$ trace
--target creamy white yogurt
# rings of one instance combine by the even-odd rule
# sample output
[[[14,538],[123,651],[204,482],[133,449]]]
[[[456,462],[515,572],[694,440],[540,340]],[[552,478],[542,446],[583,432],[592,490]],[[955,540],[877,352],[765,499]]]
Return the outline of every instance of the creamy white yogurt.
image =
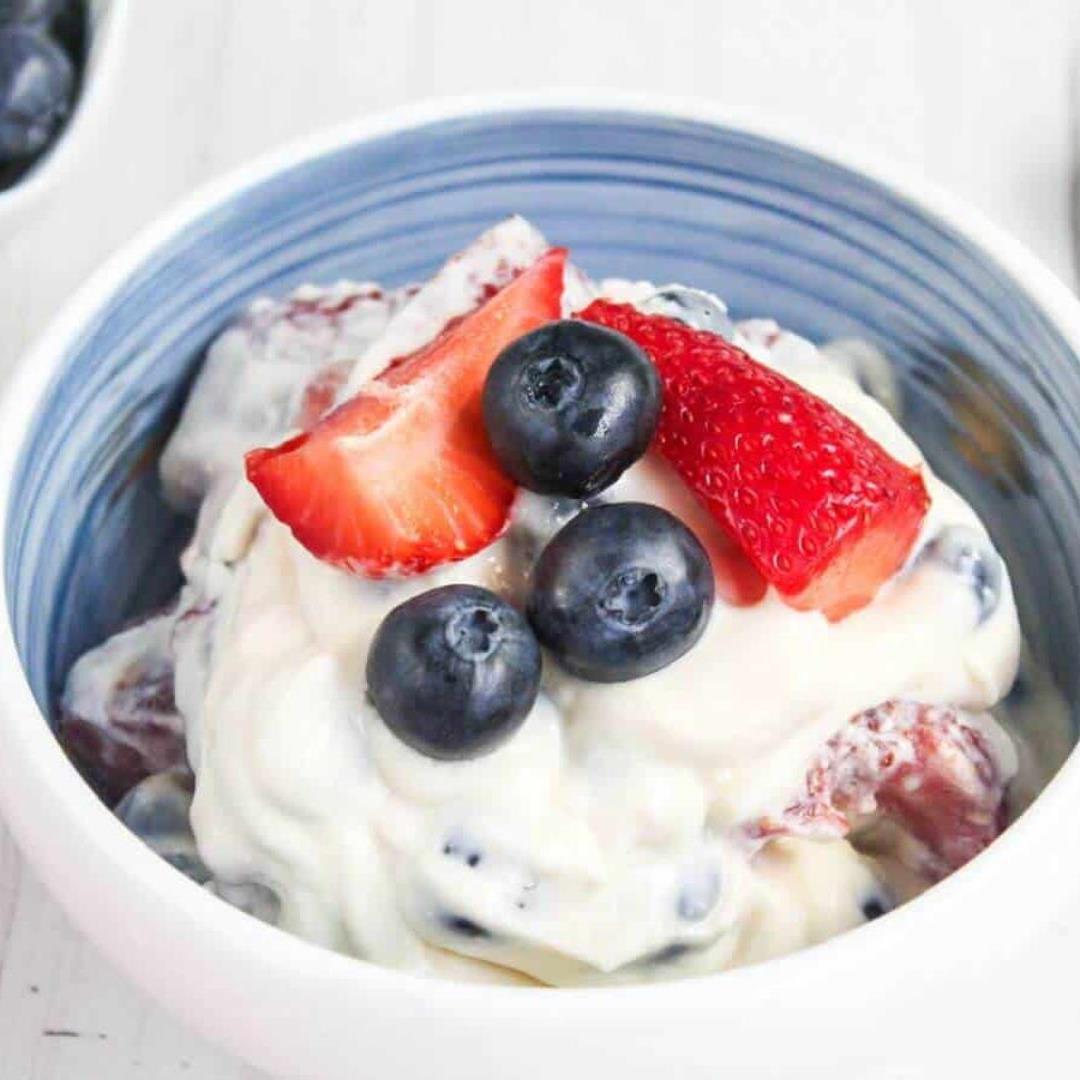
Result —
[[[845,841],[773,840],[760,850],[745,841],[742,824],[781,809],[799,793],[815,754],[856,713],[900,697],[982,713],[997,703],[1013,683],[1021,641],[1007,572],[992,614],[980,621],[979,600],[964,578],[923,555],[926,544],[949,526],[987,534],[969,506],[936,478],[890,413],[859,388],[848,349],[834,358],[766,319],[736,324],[736,343],[846,413],[896,457],[923,469],[932,505],[909,563],[867,607],[838,623],[787,607],[773,591],[749,608],[718,601],[700,643],[667,668],[628,683],[595,685],[570,677],[547,658],[541,695],[521,730],[494,752],[469,762],[434,762],[398,741],[365,698],[364,669],[370,641],[385,614],[409,596],[448,582],[478,583],[521,603],[535,557],[578,505],[521,492],[507,534],[472,559],[411,579],[374,581],[351,576],[310,556],[270,514],[242,476],[242,452],[283,438],[299,416],[312,380],[340,401],[392,360],[421,346],[547,247],[529,223],[515,217],[493,229],[420,289],[385,293],[371,284],[303,289],[285,302],[260,301],[215,343],[161,466],[167,492],[181,506],[201,504],[197,532],[181,563],[186,583],[174,613],[88,654],[72,673],[67,701],[105,726],[99,703],[140,641],[175,660],[175,696],[196,781],[191,822],[215,892],[246,904],[310,940],[388,965],[460,978],[574,984],[665,978],[753,962],[825,939],[926,887],[894,852],[870,859]],[[698,534],[719,565],[729,542],[668,466],[649,454],[602,496],[607,500],[643,500],[671,509]],[[648,282],[605,281],[597,285],[570,268],[563,309],[572,312],[597,295],[639,304],[656,291]],[[1058,753],[1047,744],[1021,751],[1021,806]],[[976,719],[1007,775],[1014,765],[1006,738],[988,716]]]
[[[559,984],[667,977],[755,961],[823,939],[863,921],[862,903],[886,888],[904,896],[921,886],[856,852],[848,842],[777,841],[755,856],[734,837],[735,826],[796,793],[809,763],[827,738],[861,710],[899,696],[985,711],[1009,689],[1016,669],[1020,631],[1006,574],[995,613],[979,626],[976,597],[960,577],[917,557],[868,607],[839,623],[785,606],[773,592],[752,608],[718,603],[699,645],[669,667],[632,683],[588,685],[546,662],[543,693],[521,731],[487,757],[456,763],[430,761],[394,738],[365,699],[364,668],[369,643],[384,614],[407,597],[446,582],[473,582],[520,600],[533,558],[574,507],[523,493],[508,534],[471,560],[405,581],[368,581],[314,560],[268,512],[238,472],[241,451],[285,435],[305,383],[330,359],[358,358],[344,394],[475,305],[483,281],[528,264],[547,245],[521,218],[499,226],[417,293],[355,303],[338,328],[298,332],[279,306],[255,308],[272,326],[252,335],[250,318],[218,342],[162,466],[168,489],[182,502],[209,493],[183,567],[188,583],[179,607],[213,610],[175,637],[177,703],[187,722],[189,754],[197,782],[192,817],[201,856],[220,883],[260,882],[278,894],[281,926],[319,943],[390,965],[463,977],[534,979]],[[845,412],[898,459],[923,466],[932,503],[917,551],[948,524],[983,529],[966,503],[930,474],[913,442],[837,361],[766,319],[739,325],[737,343]],[[649,455],[603,496],[650,501],[674,511],[710,546],[725,544],[715,525],[665,464]],[[568,277],[567,311],[598,294],[633,303],[654,291],[648,283],[606,282],[595,288],[576,272]],[[356,297],[372,289],[345,283],[338,294]]]

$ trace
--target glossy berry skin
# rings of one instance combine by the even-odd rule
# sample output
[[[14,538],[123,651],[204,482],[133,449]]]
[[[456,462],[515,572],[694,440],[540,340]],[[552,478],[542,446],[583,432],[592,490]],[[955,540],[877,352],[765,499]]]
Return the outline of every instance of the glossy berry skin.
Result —
[[[638,678],[665,667],[687,652],[704,632],[714,599],[714,578],[708,555],[694,534],[674,516],[659,507],[642,503],[610,503],[587,509],[560,530],[542,554],[534,570],[528,613],[537,636],[565,669],[586,680],[607,683]]]
[[[467,316],[450,324],[432,343],[397,361],[307,431],[276,447],[251,450],[245,457],[246,474],[270,510],[314,556],[353,573],[370,577],[413,575],[477,553],[505,530],[517,489],[494,456],[483,430],[481,399],[487,373],[501,350],[521,335],[556,318],[561,306],[565,249],[551,249]]]
[[[523,616],[491,591],[470,585],[449,585],[427,591],[394,608],[384,619],[373,640],[367,662],[368,692],[382,720],[402,741],[429,758],[455,760],[474,758],[494,749],[514,733],[530,712],[539,690],[541,655],[538,643]]]
[[[65,0],[0,0],[0,24],[7,24],[19,22],[26,23],[47,23],[57,15],[65,4]]]
[[[961,579],[971,591],[978,608],[978,622],[982,623],[992,616],[999,604],[1004,584],[1004,572],[1001,558],[982,535],[974,529],[964,526],[950,526],[928,543],[920,558],[935,562]]]
[[[0,25],[0,163],[10,163],[33,157],[44,150],[69,112],[74,86],[74,70],[66,54],[48,38],[30,27]]]
[[[561,320],[537,329],[514,342],[501,353],[489,373],[484,392],[484,418],[489,440],[503,468],[521,485],[538,493],[587,498],[605,489],[645,452],[654,434],[661,403],[661,384],[651,362],[638,346],[622,335],[578,320]]]
[[[212,876],[199,856],[190,823],[190,812],[194,789],[194,778],[188,771],[177,769],[152,775],[128,792],[115,809],[116,816],[134,833],[168,862],[199,884],[205,884]]]
[[[763,576],[792,607],[820,611],[835,621],[870,602],[882,584],[902,566],[913,547],[930,502],[920,470],[902,465],[838,410],[715,334],[694,330],[675,320],[643,314],[632,307],[597,300],[580,317],[612,327],[634,339],[651,357],[664,383],[664,407],[658,427],[657,446]]]
[[[81,68],[86,57],[89,32],[89,14],[87,0],[21,0],[25,7],[35,13],[33,17],[39,25],[47,26],[50,35],[65,51],[77,67]]]
[[[860,906],[861,913],[866,921],[870,922],[882,917],[890,911],[895,906],[888,897],[880,893],[873,893],[861,901]]]

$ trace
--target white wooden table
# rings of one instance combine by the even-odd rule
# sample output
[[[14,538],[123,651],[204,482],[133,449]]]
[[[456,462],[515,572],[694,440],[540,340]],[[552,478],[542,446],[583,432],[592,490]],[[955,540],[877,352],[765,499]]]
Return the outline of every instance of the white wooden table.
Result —
[[[373,110],[433,95],[540,87],[590,85],[695,95],[768,112],[851,146],[879,152],[966,196],[1025,240],[1059,274],[1072,281],[1068,206],[1072,161],[1069,67],[1080,40],[1080,9],[1072,0],[593,0],[136,0],[119,101],[106,130],[46,209],[0,247],[0,356],[11,356],[45,324],[58,303],[96,263],[155,213],[199,182],[279,142]],[[260,1076],[184,1030],[113,971],[67,922],[0,831],[0,1079],[5,1080],[235,1080]],[[1062,973],[1080,965],[1080,897],[1075,925],[1060,925],[1029,963],[1023,984],[1047,1017],[1073,1031],[1080,1025],[1080,999]],[[1032,1076],[1048,1075],[1034,1049]]]

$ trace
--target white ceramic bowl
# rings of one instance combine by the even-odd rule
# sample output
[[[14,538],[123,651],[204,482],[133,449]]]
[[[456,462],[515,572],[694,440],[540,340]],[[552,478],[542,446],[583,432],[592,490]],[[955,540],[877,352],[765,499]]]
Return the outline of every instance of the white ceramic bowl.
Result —
[[[1080,473],[1080,454],[1066,434],[1079,403],[1080,307],[1057,280],[1017,243],[957,200],[901,174],[696,103],[585,93],[426,105],[380,116],[282,151],[203,189],[124,248],[64,309],[13,379],[0,419],[0,508],[3,512],[4,618],[0,632],[0,804],[28,860],[75,921],[115,964],[195,1028],[263,1068],[282,1075],[337,1080],[364,1075],[401,1078],[680,1077],[852,1077],[881,1080],[1023,1069],[1029,1049],[1013,1035],[1018,1000],[1001,986],[1009,963],[1080,891],[1080,764],[1074,755],[1032,808],[985,854],[922,898],[867,927],[787,958],[714,977],[651,986],[592,990],[508,989],[426,980],[335,955],[254,921],[208,895],[154,856],[112,818],[64,758],[39,708],[73,652],[131,606],[130,578],[149,563],[122,514],[95,533],[90,511],[111,483],[83,470],[92,438],[119,410],[131,445],[96,469],[121,469],[161,420],[198,348],[254,289],[287,287],[303,276],[372,265],[398,276],[425,269],[459,234],[448,224],[399,244],[387,235],[424,222],[425,199],[436,199],[464,235],[512,204],[580,252],[588,268],[662,277],[701,222],[729,239],[715,264],[697,252],[698,281],[725,290],[738,309],[753,301],[761,279],[748,267],[759,241],[774,243],[774,263],[791,271],[787,285],[774,287],[775,308],[806,332],[877,328],[902,353],[906,321],[879,318],[919,265],[963,276],[974,315],[959,322],[987,321],[985,371],[1031,412],[1038,432],[1029,468]],[[874,260],[908,226],[926,241],[922,253],[884,293],[842,304],[859,282],[826,283],[849,264],[823,254],[879,230],[864,256]],[[474,152],[490,163],[493,144],[520,170],[515,187],[498,168],[479,180],[456,160],[436,188],[399,212],[390,233],[363,233],[382,185],[437,173],[443,160]],[[1057,359],[1054,371],[1009,366],[1013,348],[990,356],[1008,326],[1017,327],[1016,351],[1035,333]],[[320,202],[319,232],[276,223],[337,183],[342,199]],[[777,195],[767,214],[736,198],[727,184],[736,173]],[[1039,597],[1053,595],[1055,581],[1036,565],[1017,575]],[[110,540],[135,546],[122,578],[101,550]],[[1077,632],[1070,593],[1054,615],[1061,639]],[[919,292],[930,325],[943,298],[939,281]],[[671,194],[663,212],[648,210],[658,182]],[[820,256],[809,275],[823,291],[802,289],[802,265]],[[936,413],[923,414],[919,435],[933,440]],[[1069,576],[1072,540],[1054,554]],[[910,347],[910,371],[918,371],[925,343]],[[1045,477],[1026,497],[1037,515]],[[590,203],[606,176],[612,197]],[[1064,412],[1038,411],[1055,395]],[[939,334],[951,334],[943,306]],[[139,332],[152,313],[155,332]],[[898,264],[889,248],[880,265]]]

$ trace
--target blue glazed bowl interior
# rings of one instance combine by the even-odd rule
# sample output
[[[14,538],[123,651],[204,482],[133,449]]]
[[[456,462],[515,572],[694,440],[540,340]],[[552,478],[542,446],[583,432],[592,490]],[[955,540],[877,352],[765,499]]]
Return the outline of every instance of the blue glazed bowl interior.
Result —
[[[48,716],[72,660],[133,616],[165,603],[178,584],[176,556],[191,526],[162,503],[154,464],[209,340],[255,296],[349,276],[398,283],[424,278],[447,256],[501,216],[526,214],[591,273],[697,284],[724,296],[737,316],[766,314],[814,340],[853,335],[878,344],[898,366],[906,398],[905,424],[941,474],[968,497],[987,521],[1012,570],[1027,640],[1080,717],[1080,400],[1080,363],[1027,294],[970,242],[886,188],[837,165],[761,137],[700,123],[616,111],[534,110],[438,122],[336,150],[265,180],[200,217],[149,257],[74,340],[31,430],[15,479],[4,568],[16,641],[36,697]]]

